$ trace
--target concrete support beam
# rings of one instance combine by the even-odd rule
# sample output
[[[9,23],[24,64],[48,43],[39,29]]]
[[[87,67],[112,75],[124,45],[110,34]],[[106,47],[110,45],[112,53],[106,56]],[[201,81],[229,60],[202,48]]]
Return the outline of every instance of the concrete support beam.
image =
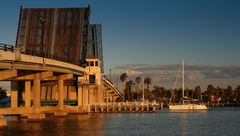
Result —
[[[58,100],[58,94],[57,89],[57,85],[56,85],[52,87],[52,90],[51,99]]]
[[[28,110],[31,106],[31,81],[25,81],[25,107],[27,111],[28,111]]]
[[[33,90],[34,88],[33,92],[34,91],[33,95],[34,93],[33,99],[33,103],[34,111],[35,113],[39,113],[40,112],[39,107],[40,109],[40,80],[38,79],[34,79],[33,82]]]
[[[18,107],[18,81],[11,81],[11,107],[14,108]]]
[[[11,107],[14,108],[18,107],[18,92],[16,91],[12,91],[11,94]]]
[[[5,80],[10,78],[18,76],[17,75],[17,70],[2,70],[4,71],[0,71],[0,80]]]
[[[94,104],[95,102],[95,98],[94,94],[95,92],[95,88],[90,89],[88,90],[89,94],[89,104]]]
[[[51,98],[52,92],[52,88],[54,87],[50,86],[48,87],[47,88],[47,98],[45,99],[50,100]]]
[[[54,76],[43,79],[44,80],[65,80],[72,79],[73,78],[73,74],[63,74],[65,75]]]
[[[79,86],[78,89],[78,94],[77,98],[78,102],[78,106],[83,106],[83,86]]]
[[[83,106],[88,106],[89,102],[89,89],[86,87],[84,87],[83,90]]]
[[[41,113],[40,96],[41,85],[40,78],[40,74],[37,74],[34,80],[33,81],[33,113],[29,113],[27,116],[27,121],[30,122],[34,122],[43,121],[41,120],[45,119],[45,114],[43,113]]]
[[[42,79],[50,77],[53,75],[53,72],[43,72],[39,73],[32,74],[21,76],[20,76],[12,79],[15,80],[33,80],[37,78],[40,79]]]
[[[60,110],[63,110],[64,103],[63,94],[63,80],[58,80],[58,105]]]
[[[104,90],[103,92],[104,88],[103,90],[102,86],[98,86],[97,91],[97,93],[98,97],[97,95],[98,99],[98,103],[103,103],[104,101]]]
[[[47,91],[47,87],[42,85],[41,83],[41,95],[40,99],[42,100],[46,100],[47,98],[46,97]]]

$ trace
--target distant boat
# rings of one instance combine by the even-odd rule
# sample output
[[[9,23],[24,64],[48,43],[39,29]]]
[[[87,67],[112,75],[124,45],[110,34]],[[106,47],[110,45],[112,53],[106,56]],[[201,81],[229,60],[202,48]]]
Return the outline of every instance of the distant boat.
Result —
[[[182,98],[181,103],[177,104],[169,104],[169,110],[172,111],[194,111],[203,110],[207,110],[207,106],[204,104],[198,103],[200,104],[196,103],[191,103],[195,101],[195,102],[198,100],[188,98],[185,96],[184,95],[184,88],[185,90],[184,85],[184,59],[182,62]],[[180,66],[179,73],[181,68]]]

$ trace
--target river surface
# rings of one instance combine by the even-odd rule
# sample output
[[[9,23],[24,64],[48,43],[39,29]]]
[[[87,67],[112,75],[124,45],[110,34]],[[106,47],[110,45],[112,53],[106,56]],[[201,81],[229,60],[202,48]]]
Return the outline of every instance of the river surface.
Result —
[[[17,120],[9,119],[8,124],[8,128],[4,131],[0,131],[0,135],[13,136],[240,136],[240,108],[212,108],[205,112],[174,113],[170,112],[166,109],[152,113],[116,113],[100,114],[102,113],[94,114],[77,114],[69,115],[65,118],[55,118],[50,115],[42,122],[34,123],[27,123],[25,119]]]

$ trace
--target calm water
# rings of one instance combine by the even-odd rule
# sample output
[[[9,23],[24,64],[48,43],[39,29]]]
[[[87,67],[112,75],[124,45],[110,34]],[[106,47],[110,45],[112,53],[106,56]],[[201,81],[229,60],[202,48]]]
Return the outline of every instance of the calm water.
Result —
[[[38,123],[26,123],[26,120],[13,120],[8,122],[8,128],[4,132],[0,132],[0,135],[19,136],[88,136],[160,136],[164,135],[171,136],[218,136],[224,135],[229,136],[240,136],[240,108],[213,108],[215,109],[210,109],[206,112],[184,113],[169,113],[167,109],[153,113],[117,113],[82,115],[70,115],[65,118],[53,118],[52,116],[48,116],[47,119],[42,122]]]

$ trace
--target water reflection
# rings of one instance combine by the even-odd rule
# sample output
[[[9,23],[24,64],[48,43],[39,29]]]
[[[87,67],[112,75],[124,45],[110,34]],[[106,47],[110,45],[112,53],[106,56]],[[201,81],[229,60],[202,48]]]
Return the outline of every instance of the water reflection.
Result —
[[[14,121],[9,121],[7,130],[3,131],[1,131],[0,135],[21,136],[38,136],[42,135],[47,136],[55,136],[53,135],[60,136],[72,136],[79,135],[98,136],[102,136],[103,134],[103,130],[102,125],[103,127],[103,121],[101,117],[94,115],[88,116],[90,115],[84,114],[82,115],[69,115],[68,117],[64,118],[55,118],[52,116],[47,116],[47,118],[42,122],[38,122],[30,123],[25,120],[27,119],[23,119]]]
[[[240,125],[239,127],[240,119],[239,117],[240,113],[240,108],[231,109],[221,108],[223,109],[209,110],[208,112],[186,113],[172,113],[167,110],[159,111],[155,113],[120,113],[98,114],[92,114],[70,115],[65,118],[55,118],[52,116],[47,116],[46,120],[42,122],[36,123],[27,123],[26,120],[13,120],[8,122],[8,127],[6,131],[0,133],[0,135],[15,136],[83,136],[157,136],[161,135],[174,136],[180,136],[191,135],[195,136],[206,135],[210,136],[223,135],[239,135],[240,131]]]

